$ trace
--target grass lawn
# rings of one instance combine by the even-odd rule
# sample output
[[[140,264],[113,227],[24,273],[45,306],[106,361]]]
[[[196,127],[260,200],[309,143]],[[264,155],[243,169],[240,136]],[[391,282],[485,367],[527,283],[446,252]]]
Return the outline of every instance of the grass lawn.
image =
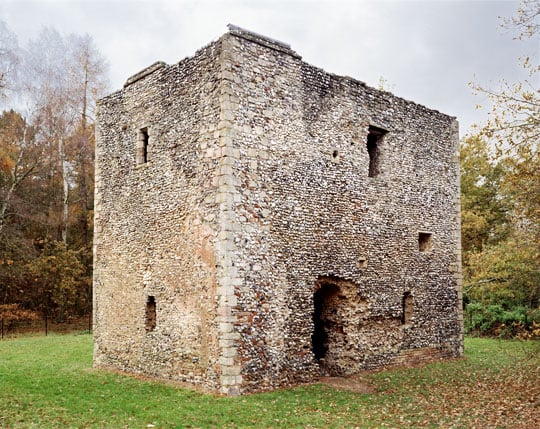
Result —
[[[366,375],[366,379],[378,393],[364,394],[336,390],[324,385],[314,385],[276,392],[231,398],[219,397],[91,369],[92,337],[88,334],[17,338],[0,342],[0,428],[247,428],[382,428],[424,427],[441,428],[540,428],[540,343],[467,338],[466,343],[466,359],[428,365],[424,367],[384,371]]]

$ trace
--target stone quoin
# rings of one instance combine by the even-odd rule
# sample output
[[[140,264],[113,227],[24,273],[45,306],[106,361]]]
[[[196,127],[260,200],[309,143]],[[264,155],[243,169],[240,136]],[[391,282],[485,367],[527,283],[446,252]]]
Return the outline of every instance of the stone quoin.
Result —
[[[463,351],[459,191],[458,124],[454,118],[371,87],[353,78],[333,75],[306,63],[286,44],[231,25],[228,33],[173,66],[158,62],[128,79],[124,87],[99,101],[96,137],[94,280],[94,366],[193,384],[210,391],[236,395],[315,381],[322,375],[347,376],[363,370],[460,356]]]

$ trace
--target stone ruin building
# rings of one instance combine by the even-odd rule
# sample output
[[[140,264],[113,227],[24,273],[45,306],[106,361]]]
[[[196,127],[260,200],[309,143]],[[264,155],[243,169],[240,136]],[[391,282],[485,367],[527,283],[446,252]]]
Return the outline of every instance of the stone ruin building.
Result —
[[[458,125],[454,118],[371,87],[353,78],[333,75],[304,62],[289,45],[230,25],[228,33],[176,64],[156,63],[128,79],[123,88],[99,101],[96,150],[94,309],[95,366],[189,383],[210,391],[233,395],[316,381],[321,375],[346,376],[363,370],[460,356],[463,350],[459,200]]]

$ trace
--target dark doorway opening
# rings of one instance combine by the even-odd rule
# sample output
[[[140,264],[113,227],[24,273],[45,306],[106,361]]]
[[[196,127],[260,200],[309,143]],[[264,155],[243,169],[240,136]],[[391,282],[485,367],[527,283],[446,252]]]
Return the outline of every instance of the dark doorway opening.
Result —
[[[314,293],[314,303],[313,322],[314,330],[312,336],[312,346],[315,359],[319,361],[325,358],[328,352],[329,332],[332,328],[332,314],[336,312],[335,300],[340,290],[337,285],[328,283],[323,283],[319,289]]]

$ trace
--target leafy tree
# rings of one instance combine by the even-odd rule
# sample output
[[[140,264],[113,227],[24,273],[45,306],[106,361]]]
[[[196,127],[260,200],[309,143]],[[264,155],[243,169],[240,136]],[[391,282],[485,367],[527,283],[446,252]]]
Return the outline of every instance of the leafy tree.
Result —
[[[526,230],[515,228],[511,236],[495,245],[486,247],[481,251],[470,255],[467,277],[469,289],[468,296],[471,300],[487,305],[496,304],[501,305],[505,308],[521,307],[536,308],[540,305],[540,271],[538,245]]]
[[[18,96],[28,108],[25,115],[14,111],[3,112],[0,118],[0,305],[17,304],[21,309],[40,312],[47,318],[65,319],[71,316],[87,314],[91,309],[93,189],[95,100],[107,89],[107,64],[89,36],[62,35],[53,29],[43,29],[34,40],[30,41],[26,50],[20,50],[15,43],[7,44],[4,40],[16,42],[16,37],[0,22],[0,95],[10,94],[2,89],[19,88]],[[3,46],[10,46],[17,62],[10,73],[3,73],[7,58],[4,54]]]
[[[503,183],[504,192],[512,199],[514,219],[518,224],[527,228],[531,235],[535,236],[537,241],[540,242],[540,141],[535,142],[528,142],[519,148],[519,154],[503,157],[507,170]]]
[[[488,116],[488,121],[477,136],[464,142],[462,149],[462,217],[464,272],[464,301],[472,301],[467,307],[471,322],[475,317],[485,322],[480,331],[491,330],[495,325],[500,332],[508,332],[508,324],[511,319],[522,327],[532,330],[537,322],[540,302],[540,90],[540,66],[534,62],[539,58],[525,57],[521,64],[528,72],[529,77],[522,82],[512,84],[502,81],[500,88],[495,90],[478,85],[474,86],[475,90],[486,94],[492,99],[493,107]],[[504,21],[505,26],[519,29],[519,39],[540,38],[540,0],[525,0],[521,4],[516,16]],[[491,150],[487,150],[484,140],[492,143]],[[535,313],[534,317],[526,316]]]
[[[10,328],[10,326],[13,322],[18,321],[37,320],[38,316],[36,312],[29,310],[24,309],[19,306],[19,304],[0,304],[0,324],[1,338],[5,337],[4,336],[5,330]]]
[[[503,164],[494,162],[490,157],[488,145],[479,137],[475,136],[468,138],[462,142],[460,154],[461,182],[462,234],[462,248],[465,255],[472,252],[481,250],[486,244],[497,243],[508,234],[508,201],[500,194],[500,187],[504,177],[505,170]]]
[[[522,59],[522,65],[530,76],[522,82],[515,83],[501,82],[501,87],[495,90],[478,85],[473,86],[475,90],[487,94],[491,99],[493,107],[488,116],[488,121],[481,131],[481,135],[495,142],[498,155],[507,162],[508,170],[504,184],[507,193],[513,197],[515,215],[535,229],[534,233],[539,235],[540,215],[540,65],[540,59],[538,55]],[[540,42],[540,0],[523,0],[515,17],[503,20],[503,26],[519,30],[519,39],[532,39]],[[540,235],[536,236],[540,241]]]
[[[8,112],[3,112],[0,118],[0,237],[8,214],[8,209],[14,197],[15,192],[21,185],[24,180],[28,179],[31,175],[37,171],[41,161],[41,152],[39,147],[35,144],[34,137],[34,131],[20,114],[12,110]]]
[[[87,279],[84,278],[85,268],[81,262],[79,253],[73,250],[68,249],[63,242],[52,241],[54,242],[46,242],[40,255],[28,264],[29,272],[32,277],[36,301],[34,307],[39,309],[46,318],[55,315],[57,320],[63,321],[67,319],[69,315],[81,314],[87,307],[84,301],[87,288]]]

